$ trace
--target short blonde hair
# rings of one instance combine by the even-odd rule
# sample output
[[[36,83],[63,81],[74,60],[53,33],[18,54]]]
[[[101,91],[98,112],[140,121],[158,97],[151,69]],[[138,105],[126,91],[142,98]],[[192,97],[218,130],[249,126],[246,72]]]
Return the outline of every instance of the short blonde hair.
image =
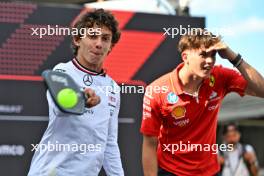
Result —
[[[184,50],[189,49],[197,49],[203,47],[208,48],[221,41],[221,36],[216,36],[214,35],[210,32],[204,29],[199,28],[195,28],[195,30],[189,31],[191,32],[187,34],[181,37],[181,38],[178,45],[178,50],[181,54]]]

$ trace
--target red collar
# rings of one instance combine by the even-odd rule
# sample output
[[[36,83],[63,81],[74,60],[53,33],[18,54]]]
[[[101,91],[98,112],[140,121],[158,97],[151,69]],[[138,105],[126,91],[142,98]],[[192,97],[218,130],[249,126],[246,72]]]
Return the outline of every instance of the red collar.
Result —
[[[180,79],[179,78],[179,73],[180,69],[184,66],[184,63],[180,63],[170,74],[170,81],[173,88],[174,93],[177,95],[183,94],[184,92],[182,88]],[[209,84],[209,82],[210,78],[207,78],[203,80],[202,83],[203,84]]]

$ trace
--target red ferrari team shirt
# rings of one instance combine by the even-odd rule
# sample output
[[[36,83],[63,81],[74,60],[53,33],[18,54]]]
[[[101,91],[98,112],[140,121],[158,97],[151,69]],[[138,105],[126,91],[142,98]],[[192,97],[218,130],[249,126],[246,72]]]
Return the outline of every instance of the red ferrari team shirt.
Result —
[[[157,136],[159,142],[157,152],[159,168],[160,167],[179,176],[192,176],[196,175],[203,176],[211,176],[217,173],[219,169],[217,158],[217,151],[219,146],[215,145],[216,139],[217,117],[222,100],[228,92],[237,92],[242,97],[248,82],[236,71],[218,66],[214,67],[209,77],[203,81],[196,95],[185,93],[182,88],[178,75],[179,71],[183,66],[183,62],[173,71],[159,78],[149,85],[146,90],[143,102],[143,115],[141,127],[141,131],[144,135]],[[227,148],[221,148],[221,150],[227,150]]]

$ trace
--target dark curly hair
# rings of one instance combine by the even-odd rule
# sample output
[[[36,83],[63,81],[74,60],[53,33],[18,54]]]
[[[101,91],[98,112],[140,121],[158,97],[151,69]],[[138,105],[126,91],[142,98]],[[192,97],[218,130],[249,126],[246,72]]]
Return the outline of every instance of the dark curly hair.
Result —
[[[112,40],[111,42],[113,46],[119,41],[121,34],[121,33],[118,27],[118,23],[114,16],[108,11],[103,10],[105,9],[96,9],[94,10],[89,12],[80,17],[78,21],[72,27],[78,29],[78,31],[83,28],[91,28],[95,25],[101,26],[105,26],[111,30],[112,34]],[[78,52],[78,46],[77,46],[72,42],[72,43],[73,54],[76,56]],[[82,37],[80,33],[78,33],[78,35],[72,37],[77,38],[75,37],[80,38]]]

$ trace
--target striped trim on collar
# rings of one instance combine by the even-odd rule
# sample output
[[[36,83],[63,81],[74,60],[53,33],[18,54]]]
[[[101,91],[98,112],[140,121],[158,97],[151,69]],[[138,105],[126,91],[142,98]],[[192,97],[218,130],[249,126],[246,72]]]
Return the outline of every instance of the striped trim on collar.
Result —
[[[103,68],[102,71],[98,73],[98,72],[93,71],[87,68],[80,64],[76,58],[73,58],[72,61],[73,65],[78,69],[83,72],[87,73],[91,75],[98,76],[105,76],[106,74],[106,72]]]

